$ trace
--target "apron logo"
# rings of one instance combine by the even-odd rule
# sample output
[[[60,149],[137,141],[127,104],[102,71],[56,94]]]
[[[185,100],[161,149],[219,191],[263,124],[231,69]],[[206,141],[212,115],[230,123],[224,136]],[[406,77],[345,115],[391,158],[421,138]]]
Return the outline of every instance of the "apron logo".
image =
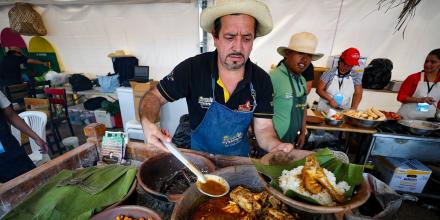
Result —
[[[213,101],[213,98],[211,97],[206,98],[201,96],[198,99],[198,103],[200,104],[201,108],[203,108],[208,109],[211,105]]]
[[[306,106],[306,104],[296,104],[296,106],[294,107],[304,110]]]
[[[236,133],[234,136],[229,137],[231,136],[225,136],[224,135],[223,140],[222,142],[224,146],[225,144],[225,147],[233,146],[234,145],[240,142],[241,142],[241,141],[243,137],[243,133],[241,132]]]
[[[289,92],[285,92],[284,97],[286,99],[292,99],[293,97],[293,93]]]
[[[244,104],[240,105],[239,104],[238,111],[241,112],[247,112],[251,111],[252,107],[253,107],[249,100]]]

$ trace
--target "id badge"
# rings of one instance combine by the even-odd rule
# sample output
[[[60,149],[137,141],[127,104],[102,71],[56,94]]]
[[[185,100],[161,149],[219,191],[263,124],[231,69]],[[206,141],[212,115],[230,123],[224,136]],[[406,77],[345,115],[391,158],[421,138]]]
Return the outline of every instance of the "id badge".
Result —
[[[5,151],[5,150],[1,142],[0,143],[0,154],[4,153]]]
[[[342,94],[335,94],[333,97],[333,98],[336,102],[338,105],[338,106],[342,106],[342,104],[344,97]]]
[[[417,103],[417,107],[416,108],[417,112],[428,112],[429,110],[429,104],[427,103]]]

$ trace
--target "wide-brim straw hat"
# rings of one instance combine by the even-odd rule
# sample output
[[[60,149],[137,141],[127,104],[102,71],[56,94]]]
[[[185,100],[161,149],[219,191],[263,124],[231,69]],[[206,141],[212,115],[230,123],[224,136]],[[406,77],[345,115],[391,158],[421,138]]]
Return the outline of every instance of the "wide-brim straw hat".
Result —
[[[272,17],[269,8],[263,3],[259,1],[255,0],[216,0],[214,5],[203,10],[201,14],[200,20],[200,24],[203,29],[207,32],[212,32],[214,25],[214,21],[218,18],[226,15],[235,14],[244,14],[249,15],[253,17],[257,20],[257,25],[256,36],[263,36],[271,32],[273,26]]]
[[[307,32],[302,32],[292,35],[288,46],[289,47],[279,47],[278,46],[277,51],[281,56],[285,57],[286,53],[286,50],[290,50],[304,53],[313,55],[312,56],[312,61],[314,61],[319,59],[324,56],[323,55],[322,53],[317,53],[315,52],[318,44],[318,40],[316,36],[314,34]]]
[[[110,58],[125,57],[130,57],[134,56],[128,53],[123,50],[117,50],[113,52],[108,54],[109,59]]]

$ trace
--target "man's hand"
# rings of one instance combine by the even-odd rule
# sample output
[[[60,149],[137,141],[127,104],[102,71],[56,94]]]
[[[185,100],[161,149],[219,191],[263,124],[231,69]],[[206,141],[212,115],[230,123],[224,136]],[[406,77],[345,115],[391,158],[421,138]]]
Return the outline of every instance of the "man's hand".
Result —
[[[168,152],[167,148],[161,143],[163,142],[171,142],[171,139],[170,134],[166,129],[162,129],[158,128],[155,124],[152,123],[147,121],[143,121],[142,124],[144,135],[147,141],[147,143],[157,147],[164,151]]]
[[[295,148],[294,147],[291,143],[281,143],[277,145],[269,150],[269,152],[282,151],[287,153],[291,151],[291,150]]]
[[[418,99],[418,103],[424,103],[433,104],[435,100],[434,99],[433,97],[423,97]]]
[[[338,108],[339,107],[337,102],[332,98],[331,100],[330,98],[329,105],[334,108]]]
[[[48,152],[48,146],[45,142],[45,141],[40,138],[39,137],[36,141],[35,139],[36,144],[40,146],[40,150],[39,151],[43,154],[47,154]]]
[[[307,132],[303,131],[299,134],[295,147],[299,149],[303,149],[304,143],[305,145],[305,139],[306,133]]]

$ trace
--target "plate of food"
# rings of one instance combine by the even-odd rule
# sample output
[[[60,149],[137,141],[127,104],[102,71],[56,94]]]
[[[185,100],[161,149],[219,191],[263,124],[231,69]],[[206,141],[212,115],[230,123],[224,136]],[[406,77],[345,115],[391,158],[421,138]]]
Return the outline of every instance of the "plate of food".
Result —
[[[305,158],[300,160],[290,160],[296,156],[279,152],[269,153],[259,160],[252,160],[255,166],[260,175],[260,180],[266,184],[267,190],[279,199],[288,205],[300,210],[312,213],[338,213],[346,211],[348,206],[351,209],[359,206],[366,202],[370,195],[370,187],[367,181],[363,177],[363,166],[354,164],[345,163],[335,158],[329,149],[322,149],[319,151],[309,155]]]
[[[326,124],[328,125],[335,126],[341,126],[344,122],[344,114],[341,112],[333,112],[329,111],[329,113],[322,112],[321,114],[324,116]]]
[[[385,116],[387,121],[397,121],[402,119],[401,115],[398,114],[394,112],[389,111],[385,111],[381,110],[379,111],[382,112]]]
[[[364,111],[360,110],[350,110],[344,111],[344,115],[346,116],[347,120],[348,123],[352,125],[367,128],[371,128],[375,127],[386,120],[386,116],[380,111],[374,108],[370,108]]]

